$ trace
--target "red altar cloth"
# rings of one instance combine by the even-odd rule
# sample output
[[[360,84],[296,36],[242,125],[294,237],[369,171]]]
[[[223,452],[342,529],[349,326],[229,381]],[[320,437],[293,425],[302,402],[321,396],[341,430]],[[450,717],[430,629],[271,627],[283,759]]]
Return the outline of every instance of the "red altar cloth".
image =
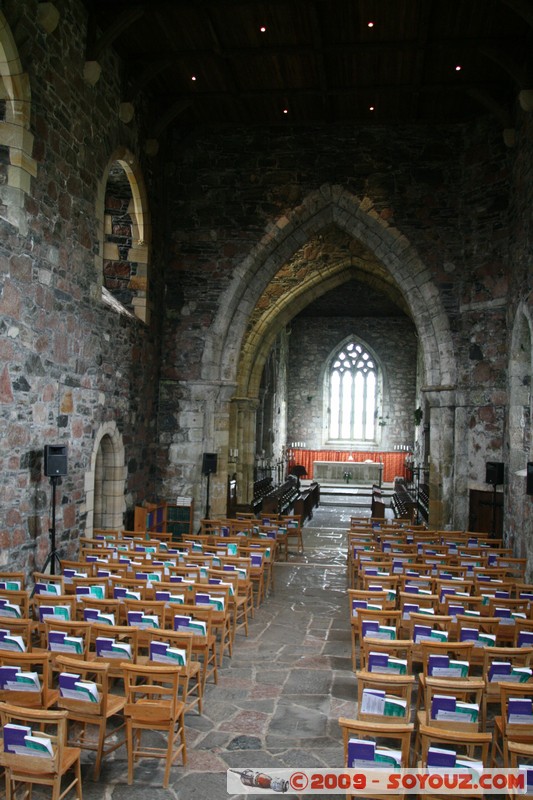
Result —
[[[290,464],[290,468],[297,464],[305,466],[307,474],[306,479],[313,479],[313,461],[358,462],[370,460],[384,465],[382,477],[383,482],[393,482],[395,477],[406,477],[405,460],[408,453],[403,451],[377,452],[320,450],[307,450],[295,449]]]

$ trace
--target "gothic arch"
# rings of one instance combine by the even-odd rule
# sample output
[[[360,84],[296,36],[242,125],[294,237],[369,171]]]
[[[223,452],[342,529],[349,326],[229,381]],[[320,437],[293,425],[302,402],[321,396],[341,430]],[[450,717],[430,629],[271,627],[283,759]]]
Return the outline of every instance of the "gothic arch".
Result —
[[[456,378],[456,367],[448,320],[433,282],[431,274],[403,234],[380,217],[367,199],[362,200],[339,186],[326,186],[308,196],[299,207],[277,221],[244,260],[220,302],[220,309],[205,347],[203,361],[203,375],[213,377],[216,372],[222,381],[235,381],[238,375],[255,377],[248,385],[246,394],[253,397],[252,383],[259,385],[262,364],[257,361],[258,348],[265,352],[267,339],[273,341],[284,320],[288,321],[301,300],[297,291],[269,311],[270,325],[256,335],[255,340],[244,354],[241,349],[248,320],[260,295],[276,273],[307,240],[327,225],[333,223],[366,246],[375,256],[400,288],[424,346],[423,358],[426,385],[454,386]],[[250,378],[244,378],[239,384],[239,395]]]
[[[92,536],[94,528],[122,529],[124,524],[124,513],[126,508],[124,492],[126,476],[125,453],[122,435],[118,430],[115,422],[108,422],[100,426],[96,434],[91,459],[90,468],[85,475],[87,521],[86,526],[86,536]]]
[[[97,188],[96,209],[96,218],[98,222],[98,249],[95,258],[96,270],[102,290],[102,298],[120,312],[128,314],[127,308],[121,306],[104,287],[104,260],[111,255],[111,245],[107,240],[109,235],[105,211],[105,199],[107,183],[113,164],[118,163],[126,174],[131,192],[131,202],[128,211],[132,221],[133,244],[128,253],[127,260],[136,263],[135,288],[135,298],[133,302],[134,316],[148,323],[150,318],[149,289],[150,248],[152,231],[146,190],[142,171],[137,158],[126,147],[120,147],[111,156]]]
[[[4,185],[0,185],[0,204],[6,207],[6,219],[24,235],[27,231],[26,217],[24,211],[24,197],[30,193],[31,179],[37,175],[37,165],[32,156],[34,137],[30,130],[31,93],[28,75],[23,71],[15,42],[4,15],[0,11],[0,100],[4,101],[5,110],[0,117],[0,168],[5,169]]]

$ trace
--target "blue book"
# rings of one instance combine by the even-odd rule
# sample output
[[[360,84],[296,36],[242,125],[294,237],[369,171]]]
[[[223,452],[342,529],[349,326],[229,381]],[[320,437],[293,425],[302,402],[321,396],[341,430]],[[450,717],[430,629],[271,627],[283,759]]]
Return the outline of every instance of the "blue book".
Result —
[[[533,631],[519,631],[517,642],[517,647],[529,647],[533,646]]]
[[[97,686],[93,681],[82,680],[80,674],[68,673],[59,673],[58,685],[61,697],[68,699],[84,702],[98,703],[99,699],[99,694]]]
[[[69,653],[77,655],[83,655],[83,641],[82,637],[71,636],[66,634],[65,632],[50,630],[48,634],[48,649],[53,652],[58,652]]]
[[[429,747],[427,755],[427,767],[439,768],[454,768],[456,763],[456,755],[455,751],[441,748]]]
[[[207,631],[207,625],[204,621],[195,619],[191,616],[187,615],[175,615],[173,625],[175,631],[182,631],[195,634],[196,635],[205,636]]]
[[[515,698],[511,697],[508,699],[507,710],[507,720],[508,724],[516,724],[533,725],[533,700],[529,698]]]
[[[147,614],[142,611],[127,611],[127,619],[128,625],[137,627],[142,630],[156,628],[160,628],[158,615],[153,615]]]
[[[61,605],[51,606],[40,605],[39,608],[39,618],[41,623],[47,620],[57,620],[70,621],[70,607]]]
[[[178,603],[183,604],[185,600],[184,595],[180,594],[173,594],[169,591],[163,590],[158,590],[155,594],[155,601],[164,601],[167,603]]]
[[[95,644],[96,653],[97,657],[108,659],[112,658],[117,660],[130,661],[132,660],[132,647],[128,642],[116,640],[114,637],[96,637]]]
[[[22,637],[16,634],[12,634],[10,630],[6,629],[0,629],[0,650],[4,650],[16,652],[26,652],[26,646]]]
[[[150,644],[150,650],[149,657],[151,661],[176,665],[177,666],[186,666],[186,651],[180,648],[172,647],[169,643],[160,641],[152,641]]]
[[[113,613],[105,613],[95,609],[88,608],[84,608],[83,612],[85,621],[94,622],[100,624],[115,625],[115,617]]]

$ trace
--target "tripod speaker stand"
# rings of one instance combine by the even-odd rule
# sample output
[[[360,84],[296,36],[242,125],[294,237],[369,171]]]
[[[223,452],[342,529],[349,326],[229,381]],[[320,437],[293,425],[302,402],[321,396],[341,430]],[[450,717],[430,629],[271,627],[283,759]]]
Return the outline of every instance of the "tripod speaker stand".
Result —
[[[49,565],[50,569],[50,574],[56,574],[56,565],[60,569],[60,559],[56,549],[56,488],[61,477],[57,475],[51,475],[50,479],[52,490],[52,522],[50,530],[49,528],[50,548],[49,553],[41,571],[44,573]]]

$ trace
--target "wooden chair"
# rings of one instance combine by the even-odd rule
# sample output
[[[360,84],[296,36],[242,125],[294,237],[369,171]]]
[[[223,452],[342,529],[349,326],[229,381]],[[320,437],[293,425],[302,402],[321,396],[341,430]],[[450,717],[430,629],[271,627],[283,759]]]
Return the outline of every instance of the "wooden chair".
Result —
[[[77,605],[75,596],[71,595],[48,596],[44,595],[34,595],[33,600],[33,613],[37,624],[37,628],[41,641],[41,646],[45,648],[46,624],[47,619],[53,620],[71,621],[76,619],[76,609]]]
[[[409,638],[412,631],[412,627],[409,623],[411,613],[427,615],[428,625],[433,615],[437,614],[438,606],[438,595],[434,594],[415,593],[400,591],[398,594],[398,606],[401,612],[401,620],[399,630],[400,637]]]
[[[125,743],[125,736],[117,738],[117,734],[125,727],[123,712],[126,698],[109,693],[109,664],[57,655],[56,666],[59,671],[59,688],[58,707],[67,710],[69,721],[77,723],[77,736],[73,739],[69,737],[69,745],[96,752],[93,779],[99,780],[102,759],[116,750]],[[71,680],[64,686],[64,673],[78,676],[80,682],[93,684],[98,699],[92,701],[80,691],[79,697],[72,695]],[[96,726],[98,731],[97,741],[91,740],[87,735],[87,726]],[[108,723],[112,717],[119,717],[119,724],[108,729]],[[74,726],[70,726],[71,733]]]
[[[458,732],[474,733],[480,731],[482,710],[482,699],[485,683],[482,678],[450,679],[435,678],[427,676],[425,680],[424,708],[417,711],[418,730],[414,745],[415,756],[419,754],[421,749],[420,731],[423,726],[432,728]],[[471,714],[462,712],[455,708],[455,703],[468,703],[471,708]]]
[[[184,719],[185,705],[178,699],[180,667],[158,666],[151,664],[145,667],[140,665],[127,665],[123,666],[126,702],[125,708],[128,760],[128,785],[133,784],[134,762],[141,757],[165,759],[163,787],[168,788],[171,766],[181,752],[182,764],[186,765],[186,748]],[[160,731],[167,734],[167,746],[143,745],[142,738],[143,731]]]
[[[258,555],[257,549],[246,546],[242,543],[239,548],[239,556],[246,558],[248,562],[250,578],[253,584],[257,608],[265,598],[266,594],[266,590],[268,583],[268,575],[264,555],[260,564],[254,564],[251,559],[251,555]],[[229,560],[222,560],[225,564]]]
[[[355,589],[348,589],[347,594],[349,603],[351,632],[352,667],[355,672],[357,668],[358,623],[357,618],[360,611],[365,609],[384,610],[391,610],[395,609],[395,598],[390,598],[388,592],[384,591],[367,591]]]
[[[374,674],[412,675],[412,649],[414,644],[412,640],[399,639],[388,641],[366,637],[360,643],[360,651],[361,669]]]
[[[149,653],[146,663],[160,664],[164,663],[171,664],[177,662],[170,657],[152,652],[153,642],[169,646],[183,653],[184,665],[180,664],[181,670],[179,685],[181,699],[185,706],[185,714],[196,706],[199,714],[202,714],[203,704],[202,664],[197,660],[193,660],[193,634],[168,630],[155,630],[150,633]],[[143,659],[139,659],[139,663],[143,663]]]
[[[465,615],[457,615],[456,619],[457,629],[457,639],[460,641],[471,641],[475,644],[471,656],[471,663],[482,667],[484,660],[484,647],[496,647],[497,636],[500,623],[499,618],[481,616],[479,617],[473,617]]]
[[[74,577],[71,582],[65,584],[66,588],[65,590],[67,594],[73,594],[78,597],[84,594],[89,597],[94,597],[98,599],[105,599],[109,597],[109,581],[108,577],[89,576],[87,577]]]
[[[34,636],[36,629],[35,622],[30,619],[22,619],[0,618],[0,650],[6,650],[12,652],[28,652],[32,650],[34,646]],[[15,641],[10,641],[10,637],[15,637]]]
[[[92,625],[92,649],[88,660],[108,664],[109,677],[122,679],[122,662],[136,663],[139,657],[139,632],[137,628],[130,626],[114,626],[96,623]]]
[[[485,649],[482,670],[482,675],[486,684],[483,696],[483,720],[486,727],[488,717],[487,712],[490,705],[501,705],[500,683],[512,681],[521,686],[532,683],[533,679],[529,674],[531,662],[533,655],[533,648],[499,647],[498,646]],[[518,676],[522,667],[522,677]]]
[[[18,590],[12,590],[2,589],[0,592],[0,617],[5,618],[29,618],[30,614],[30,595],[28,591],[24,589]]]
[[[420,738],[420,757],[416,765],[420,769],[428,770],[428,750],[433,747],[451,751],[458,755],[463,763],[480,764],[486,767],[488,763],[491,734],[480,732],[466,732],[441,729],[421,724],[418,734]],[[424,800],[449,800],[451,794],[428,794],[424,793],[416,796]],[[484,797],[483,790],[480,789],[471,793],[461,790],[460,797],[475,797],[480,798]]]
[[[207,578],[199,582],[207,581],[205,586],[230,585],[232,590],[229,595],[229,605],[231,613],[231,624],[232,622],[231,635],[232,643],[234,643],[237,631],[243,630],[245,635],[248,636],[248,621],[251,614],[250,599],[253,604],[253,594],[251,590],[251,580],[245,581],[239,578],[238,572],[233,571],[218,569],[207,570]]]
[[[412,723],[384,724],[373,722],[343,718],[339,718],[338,722],[341,728],[343,736],[344,762],[348,768],[358,768],[358,764],[353,762],[350,756],[354,740],[369,742],[376,744],[379,742],[380,750],[386,755],[387,751],[400,751],[400,767],[409,768],[410,744],[414,727]],[[372,800],[390,800],[391,794],[369,794],[365,793],[365,798]],[[350,800],[361,795],[354,795],[348,792],[345,797]],[[386,764],[382,762],[375,766],[386,769]],[[365,764],[363,774],[367,774],[368,764]]]
[[[59,710],[32,710],[7,703],[0,703],[0,718],[4,734],[4,751],[0,755],[0,764],[5,768],[6,778],[6,798],[10,800],[14,795],[16,785],[20,783],[26,784],[30,798],[33,784],[52,787],[52,800],[62,800],[71,790],[75,790],[76,800],[82,800],[82,788],[80,758],[80,748],[74,748],[66,746],[67,712]],[[47,740],[50,754],[35,756],[29,748],[28,756],[24,753],[5,752],[6,726],[27,726],[34,736],[38,736],[40,740]],[[71,769],[75,775],[66,786],[62,787],[63,778]]]
[[[92,623],[75,620],[67,622],[47,620],[45,624],[45,644],[49,654],[51,668],[53,672],[57,671],[57,661],[59,656],[68,656],[84,660],[88,660],[91,647],[92,633]]]
[[[297,552],[302,553],[304,552],[304,548],[302,524],[302,519],[300,515],[281,515],[279,522],[279,526],[286,528],[287,538],[287,546],[290,546],[291,542],[295,540],[297,547]]]
[[[414,641],[413,652],[413,663],[421,663],[422,659],[422,649],[421,645],[427,640],[434,641],[448,641],[450,637],[450,627],[452,620],[451,616],[435,614],[430,615],[418,612],[410,612],[408,620],[404,620],[406,636]]]
[[[0,688],[0,701],[7,702],[15,705],[33,709],[51,709],[57,701],[58,693],[52,686],[52,672],[50,666],[50,654],[46,651],[31,651],[27,653],[9,653],[3,650],[0,654],[0,667],[15,667],[23,673],[37,673],[39,685],[38,689],[26,688],[21,684],[20,690],[17,684],[14,688]]]
[[[184,604],[174,616],[172,626],[174,630],[186,632],[193,632],[193,643],[192,647],[194,655],[199,659],[202,665],[202,683],[204,692],[207,679],[212,675],[214,684],[218,684],[216,637],[212,628],[212,621],[213,609],[192,604]],[[182,626],[177,622],[183,618],[191,621]],[[199,626],[194,626],[195,622],[201,623],[202,630],[199,630]],[[205,627],[205,635],[203,632]]]
[[[81,620],[99,624],[121,624],[124,612],[122,603],[118,600],[114,599],[107,599],[101,600],[83,595],[76,598],[76,617]]]
[[[514,800],[518,797],[528,800],[533,800],[533,744],[526,744],[509,740],[507,744],[509,755],[510,768],[515,771],[522,770],[526,770],[526,793],[510,790],[507,796],[510,800]]]
[[[191,602],[196,606],[212,606],[212,612],[211,623],[213,632],[217,638],[219,645],[219,666],[223,665],[224,654],[227,650],[230,657],[232,656],[233,647],[232,632],[233,624],[232,615],[232,611],[230,603],[230,587],[218,585],[208,585],[200,583],[194,585],[191,597]],[[204,603],[203,599],[207,595],[212,599]],[[217,607],[222,604],[222,608]]]
[[[139,631],[138,646],[145,649],[147,648],[150,640],[150,631],[155,628],[162,629],[166,628],[167,610],[165,601],[125,600],[124,605],[127,625],[137,627]]]
[[[0,571],[0,590],[24,590],[26,587],[26,573],[22,572],[16,572]],[[6,584],[17,584],[11,586]]]
[[[420,647],[422,668],[418,676],[419,684],[416,708],[417,712],[424,707],[427,677],[443,678],[447,680],[459,679],[466,681],[469,677],[471,656],[474,645],[470,642],[447,641],[443,642],[431,641],[422,641]]]
[[[34,586],[34,594],[49,594],[53,596],[65,594],[65,583],[62,575],[52,575],[48,573],[34,572],[33,574]],[[39,590],[38,586],[42,586],[42,590]]]
[[[529,707],[533,709],[533,683],[523,684],[500,682],[500,713],[494,718],[494,726],[493,743],[491,755],[491,765],[496,767],[498,757],[502,759],[503,765],[506,769],[509,765],[508,741],[513,741],[523,744],[533,745],[533,716],[525,715],[523,721],[509,714],[509,702],[523,699]]]
[[[379,674],[361,670],[356,672],[358,695],[358,704],[357,719],[386,724],[409,723],[411,716],[411,697],[415,679],[415,675],[401,675]]]

